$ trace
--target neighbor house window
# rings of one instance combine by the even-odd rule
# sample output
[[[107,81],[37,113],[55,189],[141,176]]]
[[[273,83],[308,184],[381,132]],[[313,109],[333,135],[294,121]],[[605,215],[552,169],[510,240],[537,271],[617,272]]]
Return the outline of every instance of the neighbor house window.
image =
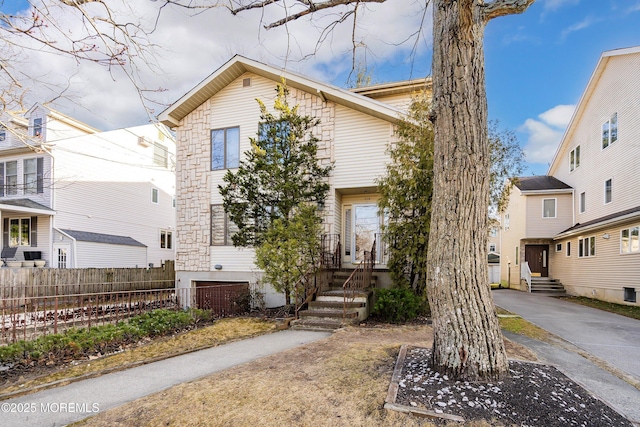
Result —
[[[212,170],[217,170],[229,168],[237,168],[239,164],[240,151],[239,136],[239,127],[232,128],[211,130],[211,152],[212,150],[211,167]]]
[[[604,196],[604,203],[607,204],[611,202],[612,200],[612,179],[609,179],[605,181]]]
[[[154,188],[152,188],[152,193],[151,202],[157,204],[159,201],[159,190]]]
[[[578,145],[577,147],[570,152],[570,171],[574,170],[580,166],[580,146]]]
[[[490,231],[490,237],[497,237],[498,233],[498,232],[497,228],[493,227],[492,227]]]
[[[18,184],[17,161],[10,161],[5,163],[5,186],[7,195],[17,195]]]
[[[580,213],[584,213],[586,209],[586,193],[584,192],[580,193],[579,209]]]
[[[571,242],[568,241],[566,244],[566,256],[569,257],[571,256]]]
[[[2,142],[6,140],[6,135],[7,135],[6,131],[6,127],[4,125],[0,125],[0,142]]]
[[[153,160],[154,165],[160,166],[166,168],[168,165],[168,152],[167,147],[157,143],[154,143],[154,147]]]
[[[219,204],[217,205],[211,205],[211,245],[232,245],[232,237],[238,230],[237,226],[228,218],[228,214],[224,210],[223,205]]]
[[[172,232],[170,231],[161,230],[160,235],[160,247],[164,249],[172,249]]]
[[[23,178],[24,194],[37,194],[37,163],[36,159],[25,159],[23,162]]]
[[[42,135],[42,118],[34,118],[33,123],[32,132],[32,136],[37,137],[41,137]]]
[[[9,218],[9,247],[26,246],[30,246],[31,244],[30,238],[31,234],[31,218]]]
[[[617,113],[614,113],[602,126],[602,147],[603,149],[614,143],[617,139],[618,126],[617,121]]]
[[[562,245],[561,243],[557,243],[556,246],[556,252],[561,252],[562,250]]]
[[[489,245],[489,252],[495,252],[496,250],[496,244],[492,243],[490,244]]]
[[[636,253],[640,252],[640,226],[636,226],[631,228],[621,230],[621,243],[620,247],[621,253]]]
[[[590,257],[595,256],[595,235],[590,237],[581,239],[578,240],[579,246],[578,257]]]
[[[556,199],[543,199],[543,218],[555,218],[556,216]]]
[[[510,224],[510,219],[509,214],[505,214],[504,217],[504,231],[509,230]]]

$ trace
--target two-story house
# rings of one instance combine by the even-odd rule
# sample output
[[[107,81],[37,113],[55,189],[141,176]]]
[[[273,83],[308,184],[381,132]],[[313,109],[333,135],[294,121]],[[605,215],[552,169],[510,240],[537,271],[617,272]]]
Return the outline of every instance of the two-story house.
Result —
[[[382,242],[379,234],[385,217],[378,212],[376,178],[384,174],[389,157],[386,150],[395,137],[394,126],[412,100],[412,95],[427,88],[426,79],[377,85],[348,91],[240,56],[235,56],[158,116],[160,121],[177,132],[177,228],[178,234],[176,264],[178,288],[193,288],[199,284],[254,283],[261,277],[254,264],[254,251],[250,248],[235,248],[231,241],[232,226],[226,218],[218,188],[226,171],[237,167],[243,153],[250,149],[249,138],[257,135],[260,118],[258,98],[270,108],[276,95],[276,86],[285,77],[291,105],[299,105],[299,114],[319,117],[320,123],[314,131],[320,140],[318,155],[323,164],[333,163],[334,168],[329,178],[330,190],[323,206],[325,238],[333,244],[340,242],[339,262],[343,268],[351,268],[362,260],[363,254],[375,242]],[[283,305],[282,296],[267,291],[267,305]],[[384,263],[384,251],[379,250],[377,264]]]
[[[636,303],[636,293],[640,285],[640,118],[640,46],[603,52],[579,103],[550,166],[547,176],[520,178],[502,216],[502,280],[509,280],[514,287],[522,284],[523,289],[529,288],[528,274],[551,277],[561,282],[569,294],[585,296],[621,303]]]
[[[103,132],[43,105],[36,104],[26,112],[5,112],[0,121],[0,220],[3,254],[7,262],[16,260],[30,267],[32,258],[44,260],[47,266],[63,268],[82,267],[144,267],[174,259],[175,221],[175,183],[174,164],[175,144],[172,134],[163,125],[149,125]]]

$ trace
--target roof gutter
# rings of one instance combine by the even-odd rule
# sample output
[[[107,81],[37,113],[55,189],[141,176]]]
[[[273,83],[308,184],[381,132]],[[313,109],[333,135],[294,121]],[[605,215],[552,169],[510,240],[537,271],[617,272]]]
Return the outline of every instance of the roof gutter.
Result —
[[[602,221],[591,225],[582,227],[558,234],[552,240],[558,240],[587,232],[608,226],[614,225],[625,222],[631,219],[640,218],[640,212],[635,212],[619,217]]]

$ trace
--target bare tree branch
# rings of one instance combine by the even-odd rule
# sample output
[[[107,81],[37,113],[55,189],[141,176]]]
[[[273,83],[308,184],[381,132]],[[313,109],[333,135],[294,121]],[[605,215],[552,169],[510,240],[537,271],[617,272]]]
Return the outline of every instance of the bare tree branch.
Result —
[[[485,22],[497,17],[515,14],[519,14],[524,12],[535,0],[496,0],[492,2],[482,5],[484,8],[483,14]]]

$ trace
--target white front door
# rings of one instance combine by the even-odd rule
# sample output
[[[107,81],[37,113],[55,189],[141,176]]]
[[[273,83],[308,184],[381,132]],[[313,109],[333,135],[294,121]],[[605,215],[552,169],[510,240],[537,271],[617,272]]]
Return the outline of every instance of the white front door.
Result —
[[[66,243],[58,243],[53,245],[53,249],[52,266],[55,268],[71,268],[70,244]]]

